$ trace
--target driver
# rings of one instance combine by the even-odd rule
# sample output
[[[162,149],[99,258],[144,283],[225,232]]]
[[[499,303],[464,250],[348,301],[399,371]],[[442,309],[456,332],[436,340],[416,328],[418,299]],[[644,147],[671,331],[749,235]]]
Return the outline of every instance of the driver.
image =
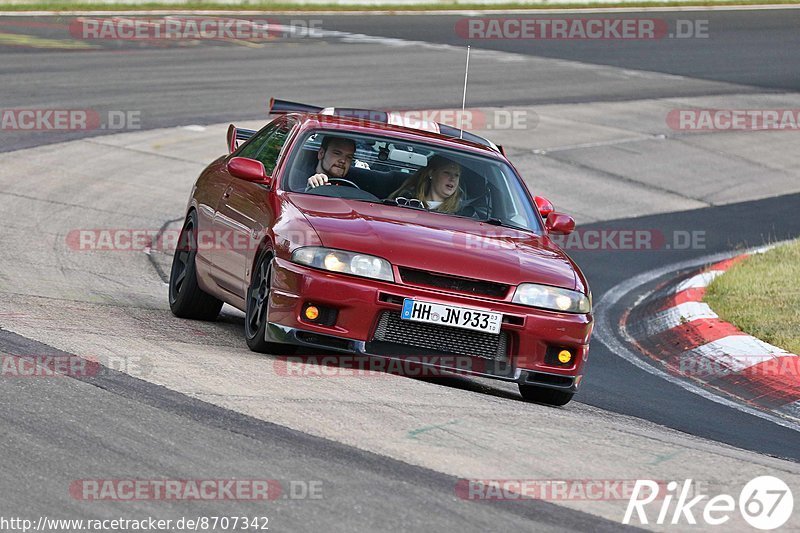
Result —
[[[356,146],[355,141],[351,139],[332,136],[326,136],[323,140],[317,155],[318,159],[314,175],[308,178],[308,187],[313,188],[328,184],[329,178],[344,178],[347,174],[353,162]]]

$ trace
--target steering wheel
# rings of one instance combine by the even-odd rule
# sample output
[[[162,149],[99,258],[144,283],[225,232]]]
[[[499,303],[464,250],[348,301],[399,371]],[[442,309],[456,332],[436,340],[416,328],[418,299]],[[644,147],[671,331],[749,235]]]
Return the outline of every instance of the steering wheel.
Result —
[[[328,185],[343,185],[355,188],[361,190],[361,189],[357,184],[352,181],[342,178],[329,178],[327,184]],[[305,193],[314,188],[309,185],[305,188]]]

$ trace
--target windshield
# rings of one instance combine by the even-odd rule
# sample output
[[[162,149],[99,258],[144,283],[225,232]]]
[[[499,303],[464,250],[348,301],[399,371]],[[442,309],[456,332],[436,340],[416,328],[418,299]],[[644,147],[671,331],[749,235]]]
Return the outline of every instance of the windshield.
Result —
[[[423,209],[445,215],[466,217],[537,232],[542,230],[539,216],[512,168],[502,161],[436,146],[383,136],[358,135],[339,131],[316,131],[308,134],[297,143],[289,159],[289,169],[283,188],[293,192],[385,203],[403,208]],[[309,177],[322,173],[329,184],[313,188],[309,186]]]

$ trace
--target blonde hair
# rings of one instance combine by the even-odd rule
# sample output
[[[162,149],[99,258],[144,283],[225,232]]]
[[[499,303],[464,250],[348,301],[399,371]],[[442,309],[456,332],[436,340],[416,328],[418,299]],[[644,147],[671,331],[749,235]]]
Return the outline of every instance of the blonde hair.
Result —
[[[431,188],[432,175],[439,170],[450,166],[454,166],[460,169],[462,167],[457,163],[443,156],[438,155],[434,155],[430,160],[426,166],[421,168],[411,176],[395,191],[389,197],[393,199],[397,197],[403,192],[408,190],[412,190],[416,198],[422,201],[426,208],[429,208],[426,200]],[[461,200],[461,191],[460,187],[456,187],[454,193],[444,200],[439,207],[434,210],[441,212],[452,213],[458,211]]]

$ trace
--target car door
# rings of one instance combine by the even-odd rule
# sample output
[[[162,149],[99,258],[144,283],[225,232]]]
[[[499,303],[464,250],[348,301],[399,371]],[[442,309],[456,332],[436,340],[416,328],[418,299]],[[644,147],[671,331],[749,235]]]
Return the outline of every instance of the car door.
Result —
[[[197,236],[199,245],[196,256],[196,265],[199,276],[205,280],[216,282],[217,278],[214,269],[214,260],[215,250],[213,246],[206,246],[205,239],[213,233],[214,217],[223,196],[233,178],[228,172],[224,158],[220,158],[211,165],[203,172],[198,180],[196,188],[193,193],[197,208],[198,221]]]
[[[245,283],[255,250],[262,239],[266,228],[271,225],[274,219],[274,213],[269,201],[270,187],[233,177],[223,195],[214,218],[214,225],[218,238],[218,249],[215,255],[214,264],[220,287],[244,300],[246,289]],[[288,117],[281,117],[259,134],[259,139],[247,144],[234,156],[254,159],[263,163],[268,176],[272,175],[284,151],[288,139],[296,121]]]

